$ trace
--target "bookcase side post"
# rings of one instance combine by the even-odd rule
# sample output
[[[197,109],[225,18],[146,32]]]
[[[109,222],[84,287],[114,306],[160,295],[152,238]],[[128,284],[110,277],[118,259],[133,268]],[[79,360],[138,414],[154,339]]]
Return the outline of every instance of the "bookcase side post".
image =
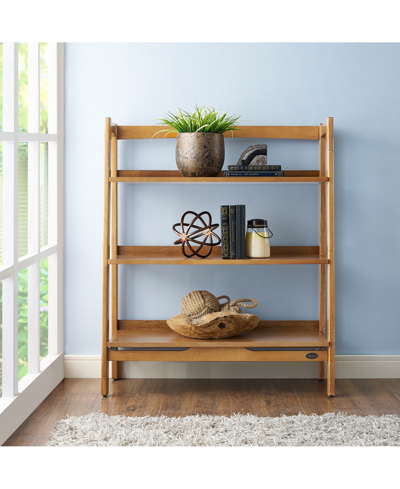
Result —
[[[108,395],[108,354],[107,345],[109,333],[109,278],[108,269],[109,247],[109,196],[110,185],[109,181],[110,163],[110,149],[111,127],[112,123],[110,118],[105,118],[105,132],[104,177],[104,209],[103,232],[103,266],[102,289],[102,330],[101,353],[101,393],[104,397]]]
[[[118,220],[117,197],[117,183],[112,181],[111,186],[111,258],[116,258],[118,253]],[[111,334],[114,338],[117,334],[118,318],[118,265],[111,265]],[[111,177],[117,177],[117,134],[111,134]],[[111,375],[112,379],[118,379],[118,361],[111,361]]]
[[[326,185],[324,182],[319,184],[319,255],[324,258],[326,257]],[[326,265],[322,263],[319,267],[319,330],[325,337],[326,333]],[[319,167],[320,177],[326,177],[326,134],[324,125],[320,123],[319,132]],[[325,362],[319,362],[319,379],[325,379]]]
[[[334,146],[333,117],[328,117],[327,122],[327,175],[329,179],[327,186],[327,204],[328,208],[327,219],[327,257],[329,261],[327,275],[327,338],[329,342],[328,353],[328,365],[327,388],[328,396],[335,396],[335,289],[334,268],[335,264],[334,247]]]

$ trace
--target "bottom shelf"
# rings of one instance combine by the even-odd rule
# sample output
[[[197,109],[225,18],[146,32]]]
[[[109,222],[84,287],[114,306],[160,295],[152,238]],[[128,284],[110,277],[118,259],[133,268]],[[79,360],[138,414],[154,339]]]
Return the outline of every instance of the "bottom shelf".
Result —
[[[166,321],[155,321],[120,320],[118,324],[118,329],[112,336],[106,345],[111,348],[185,348],[188,353],[184,351],[156,351],[139,352],[109,351],[109,360],[118,359],[113,357],[119,356],[122,362],[122,352],[127,357],[137,358],[138,353],[150,356],[157,355],[161,361],[162,356],[173,353],[180,358],[189,357],[189,351],[202,355],[200,350],[206,350],[211,354],[215,350],[215,356],[234,358],[239,350],[246,352],[247,356],[253,357],[260,354],[264,356],[274,354],[299,354],[304,356],[304,351],[292,351],[264,352],[247,350],[247,348],[301,348],[305,349],[322,348],[327,348],[329,344],[324,335],[318,331],[318,321],[261,321],[258,327],[252,331],[232,338],[215,340],[202,340],[187,338],[176,333],[167,326]],[[317,354],[327,353],[321,351]],[[322,361],[320,355],[318,361]],[[228,350],[232,350],[229,354]]]
[[[228,361],[235,362],[241,361],[246,362],[259,361],[257,362],[274,361],[296,361],[319,362],[328,360],[328,352],[325,350],[310,350],[292,351],[288,350],[280,351],[252,351],[246,348],[239,347],[231,348],[203,348],[191,347],[181,351],[154,351],[109,351],[108,358],[111,361],[182,361],[187,362],[194,361],[203,361],[224,362]]]

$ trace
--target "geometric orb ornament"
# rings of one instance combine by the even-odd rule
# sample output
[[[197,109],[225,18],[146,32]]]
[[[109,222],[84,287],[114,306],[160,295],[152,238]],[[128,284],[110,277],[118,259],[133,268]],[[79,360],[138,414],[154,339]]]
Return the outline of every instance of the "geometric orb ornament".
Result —
[[[199,214],[192,211],[186,211],[181,218],[181,222],[173,225],[173,230],[180,238],[174,242],[174,245],[182,244],[182,252],[185,257],[190,258],[195,255],[201,258],[206,258],[211,254],[213,246],[217,246],[221,243],[221,239],[213,231],[219,227],[219,224],[211,224],[212,220],[210,212],[204,211]],[[184,222],[185,217],[189,214],[191,214],[195,216],[189,224]],[[199,253],[203,247],[209,247],[209,251],[204,255]],[[202,216],[204,215],[208,216],[208,223],[207,225]],[[191,254],[187,253],[186,245],[190,249]],[[191,243],[194,243],[199,246],[195,249]],[[213,235],[217,240],[217,242],[213,242]],[[180,225],[180,232],[175,229]]]

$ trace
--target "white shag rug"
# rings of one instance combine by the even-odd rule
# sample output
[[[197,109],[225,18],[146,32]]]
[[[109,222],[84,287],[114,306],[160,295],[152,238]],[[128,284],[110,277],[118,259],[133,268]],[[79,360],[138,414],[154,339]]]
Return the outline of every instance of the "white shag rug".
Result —
[[[79,417],[72,416],[58,422],[48,441],[47,446],[220,446],[400,446],[400,415],[369,416],[365,417],[353,415],[328,413],[321,415],[305,415],[273,417],[259,417],[252,415],[235,415],[231,417],[202,415],[173,418],[164,416],[154,417],[147,416],[141,417],[109,416],[98,412]]]

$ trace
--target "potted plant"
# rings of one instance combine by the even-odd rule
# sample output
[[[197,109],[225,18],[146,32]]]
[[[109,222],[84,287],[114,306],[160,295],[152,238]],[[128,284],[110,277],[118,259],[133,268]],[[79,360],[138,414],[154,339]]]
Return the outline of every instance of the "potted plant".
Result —
[[[177,132],[176,153],[176,161],[178,169],[184,177],[214,177],[218,175],[223,166],[225,156],[224,139],[223,133],[229,131],[238,130],[236,125],[240,117],[232,116],[228,116],[226,112],[217,111],[211,106],[196,107],[194,112],[192,113],[179,109],[176,114],[168,112],[165,118],[159,120],[161,124],[169,125],[172,129],[166,129],[155,133],[166,132],[166,135],[171,132]]]

